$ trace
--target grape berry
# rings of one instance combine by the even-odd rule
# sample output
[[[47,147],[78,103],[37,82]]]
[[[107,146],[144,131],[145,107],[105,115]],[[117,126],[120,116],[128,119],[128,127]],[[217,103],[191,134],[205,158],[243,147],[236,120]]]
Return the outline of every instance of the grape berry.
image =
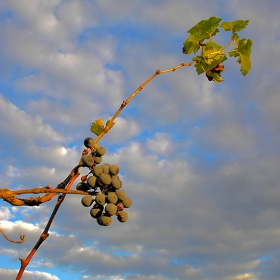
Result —
[[[84,144],[86,148],[90,148],[89,153],[82,156],[82,165],[90,169],[90,174],[81,176],[81,182],[76,186],[77,190],[83,190],[89,193],[81,199],[82,206],[88,207],[92,206],[90,211],[90,215],[97,220],[97,223],[102,226],[109,226],[112,221],[112,216],[116,215],[118,220],[122,223],[128,221],[128,213],[122,210],[125,208],[129,208],[132,204],[132,200],[128,197],[126,195],[125,191],[121,189],[122,183],[118,175],[119,173],[119,166],[115,164],[111,165],[107,163],[101,165],[102,159],[106,152],[105,147],[99,146],[94,150],[94,140],[89,137],[84,140]]]

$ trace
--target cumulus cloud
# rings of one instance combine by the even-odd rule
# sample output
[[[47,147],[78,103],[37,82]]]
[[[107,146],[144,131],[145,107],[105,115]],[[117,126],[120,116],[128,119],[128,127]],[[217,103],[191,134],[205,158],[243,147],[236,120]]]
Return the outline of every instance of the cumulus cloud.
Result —
[[[58,280],[60,279],[56,276],[45,272],[36,271],[32,271],[26,270],[24,273],[24,274],[21,279],[28,279],[33,280],[37,279],[48,280]],[[18,271],[14,269],[8,269],[0,268],[0,274],[3,279],[10,280],[15,279],[15,278],[17,275]]]
[[[14,138],[20,138],[25,140],[34,138],[38,138],[42,141],[58,141],[64,138],[58,133],[49,125],[44,123],[42,119],[38,116],[37,118],[33,118],[10,102],[2,95],[0,95],[1,122],[0,124],[2,133],[12,134]]]

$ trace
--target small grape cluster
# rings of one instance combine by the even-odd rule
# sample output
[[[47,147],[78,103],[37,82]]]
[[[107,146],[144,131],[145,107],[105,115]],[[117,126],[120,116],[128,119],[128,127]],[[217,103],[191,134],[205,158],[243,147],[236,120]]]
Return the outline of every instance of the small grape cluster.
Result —
[[[95,150],[93,147],[94,141],[91,137],[84,139],[84,144],[87,149],[85,149],[86,153],[82,156],[82,163],[84,167],[88,167],[90,170],[89,174],[81,177],[81,182],[76,187],[77,190],[87,191],[89,195],[85,195],[81,200],[82,205],[86,207],[92,207],[90,211],[91,216],[96,219],[98,224],[102,226],[109,226],[112,221],[112,216],[116,215],[118,220],[125,223],[128,219],[128,214],[124,210],[125,208],[129,208],[132,204],[131,198],[127,197],[125,191],[121,189],[122,183],[118,175],[119,173],[119,168],[116,164],[111,165],[107,163],[101,165],[102,157],[106,153],[106,149],[99,145]]]

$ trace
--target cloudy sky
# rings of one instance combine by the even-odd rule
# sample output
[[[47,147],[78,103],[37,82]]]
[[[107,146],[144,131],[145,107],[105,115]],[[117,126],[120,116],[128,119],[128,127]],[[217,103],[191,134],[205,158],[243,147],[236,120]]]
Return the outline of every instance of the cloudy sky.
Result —
[[[63,180],[79,160],[85,138],[91,136],[90,125],[96,118],[109,119],[128,96],[157,69],[166,69],[191,60],[191,56],[182,55],[182,43],[187,37],[186,31],[199,21],[214,15],[224,20],[249,19],[250,24],[239,36],[253,39],[252,70],[245,78],[241,75],[235,59],[226,60],[222,85],[209,82],[204,75],[197,75],[193,66],[158,76],[141,91],[122,112],[113,130],[99,142],[108,149],[103,161],[120,166],[123,188],[133,200],[133,206],[128,210],[129,220],[122,225],[115,218],[109,227],[101,227],[90,217],[89,210],[80,204],[81,196],[68,195],[56,217],[49,236],[31,261],[22,279],[71,280],[277,280],[280,274],[280,109],[280,19],[280,4],[278,0],[217,1],[197,0],[114,1],[104,0],[0,0],[0,11],[0,188],[24,189],[50,185],[55,186]],[[2,200],[0,206],[0,226],[10,238],[18,239],[20,231],[26,235],[26,241],[20,245],[10,243],[0,236],[0,279],[15,279],[20,264],[18,258],[25,258],[39,237],[56,202],[54,198],[40,207],[13,207]],[[221,32],[216,39],[222,44],[227,42],[229,34]]]

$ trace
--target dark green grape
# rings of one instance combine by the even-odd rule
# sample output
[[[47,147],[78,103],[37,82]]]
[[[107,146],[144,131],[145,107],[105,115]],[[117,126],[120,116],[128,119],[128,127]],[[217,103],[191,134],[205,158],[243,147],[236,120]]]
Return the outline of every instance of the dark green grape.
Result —
[[[113,175],[117,175],[119,173],[119,169],[118,165],[110,165],[109,172]]]
[[[94,139],[90,137],[89,137],[85,139],[84,142],[85,147],[90,148],[92,148],[94,144]]]
[[[77,190],[85,191],[89,190],[89,189],[88,185],[84,182],[79,182],[76,187]]]
[[[97,146],[96,153],[97,156],[101,156],[105,155],[106,151],[106,149],[104,147],[100,146],[98,148]]]
[[[93,202],[93,198],[89,195],[85,195],[81,200],[82,205],[86,207],[90,207],[91,206]]]
[[[117,211],[117,207],[116,205],[112,203],[108,203],[105,208],[105,212],[110,216],[111,216],[115,215]]]
[[[83,155],[82,157],[82,161],[84,166],[89,167],[93,166],[94,162],[94,157],[93,159],[92,155]]]
[[[108,174],[102,173],[99,178],[102,184],[104,185],[108,185],[110,184],[112,180],[110,175]]]
[[[118,198],[115,192],[108,192],[107,196],[107,200],[109,203],[113,203],[113,204],[117,203],[118,199]]]
[[[104,194],[97,194],[95,199],[96,203],[100,205],[104,205],[105,203],[105,198],[106,198]]]
[[[102,161],[102,157],[98,156],[95,156],[94,158],[94,162],[98,164],[100,164]]]
[[[123,211],[121,211],[117,213],[117,217],[120,222],[126,222],[128,220],[128,216],[127,212]]]
[[[96,176],[99,177],[103,172],[103,167],[101,166],[95,166],[93,169],[92,173]]]
[[[103,213],[99,219],[98,218],[98,223],[101,225],[105,226],[109,226],[110,225],[112,221],[112,217],[104,214]]]
[[[95,176],[90,176],[87,180],[87,185],[88,183],[89,187],[94,188],[96,183],[97,177]]]
[[[90,213],[92,217],[97,219],[98,218],[102,215],[103,209],[104,207],[100,205],[96,204],[95,204],[91,210]]]
[[[127,197],[125,197],[122,201],[123,204],[125,208],[129,208],[132,204],[132,202],[131,198]]]
[[[103,226],[103,224],[101,224],[100,217],[97,219],[97,223],[101,226]]]
[[[116,189],[118,190],[122,187],[122,183],[119,179],[115,178],[116,179],[112,179],[111,185]]]
[[[103,168],[103,172],[107,174],[109,173],[109,170],[110,164],[106,163],[102,165]]]
[[[118,190],[117,189],[116,194],[118,198],[118,199],[122,201],[126,196],[126,194],[124,190]]]

